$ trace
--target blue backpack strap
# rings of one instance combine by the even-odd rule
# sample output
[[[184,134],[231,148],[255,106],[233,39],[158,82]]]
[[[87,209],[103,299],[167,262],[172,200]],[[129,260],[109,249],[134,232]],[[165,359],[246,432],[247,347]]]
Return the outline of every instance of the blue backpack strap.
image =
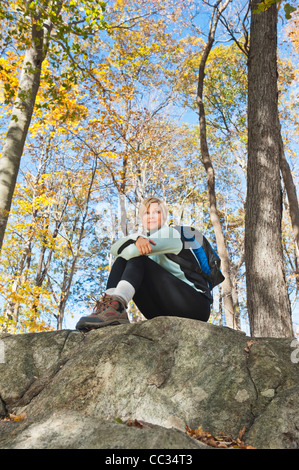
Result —
[[[202,269],[205,273],[209,275],[211,272],[208,259],[205,252],[204,248],[201,246],[202,247],[192,249],[192,250],[199,261]]]

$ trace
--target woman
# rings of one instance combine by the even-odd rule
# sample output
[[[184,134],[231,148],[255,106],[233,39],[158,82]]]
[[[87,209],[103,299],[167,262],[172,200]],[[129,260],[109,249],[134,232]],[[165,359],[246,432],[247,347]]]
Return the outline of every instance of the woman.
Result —
[[[76,326],[77,330],[86,331],[96,328],[125,323],[129,323],[126,308],[132,298],[136,305],[145,318],[149,319],[159,316],[176,316],[207,321],[210,314],[211,296],[206,282],[202,279],[194,281],[184,270],[176,260],[176,256],[184,249],[180,234],[175,228],[167,226],[167,209],[165,204],[160,198],[152,197],[143,201],[140,211],[140,215],[145,233],[135,233],[119,240],[112,245],[111,252],[116,258],[111,270],[107,284],[107,288],[101,300],[96,303],[93,313],[80,319]],[[172,255],[170,259],[167,255]]]

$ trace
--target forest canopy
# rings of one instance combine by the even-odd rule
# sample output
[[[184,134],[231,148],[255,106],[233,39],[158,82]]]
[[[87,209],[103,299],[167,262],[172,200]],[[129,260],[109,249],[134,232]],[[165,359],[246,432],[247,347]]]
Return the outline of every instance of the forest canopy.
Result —
[[[199,67],[209,39],[210,21],[215,10],[204,0],[188,0],[178,3],[173,0],[113,0],[103,1],[73,0],[69,2],[37,0],[31,2],[4,0],[0,7],[2,26],[0,37],[0,97],[2,160],[8,159],[8,137],[17,130],[22,136],[15,154],[13,189],[2,197],[8,201],[3,208],[3,238],[0,267],[0,330],[11,332],[24,332],[71,328],[79,317],[88,311],[104,290],[112,260],[110,249],[112,241],[139,228],[138,211],[142,199],[150,195],[158,195],[166,200],[170,213],[169,223],[184,223],[201,229],[216,248],[217,242],[211,218],[207,168],[204,163],[199,125],[198,86]],[[250,14],[247,0],[228,2],[218,20],[215,36],[205,64],[203,96],[207,142],[215,176],[215,194],[217,198],[217,212],[230,265],[230,285],[235,327],[248,331],[246,279],[244,244],[248,131],[247,125],[248,51],[250,40]],[[278,22],[278,108],[285,155],[295,184],[298,180],[298,91],[299,13],[289,1],[288,8],[279,1]],[[294,332],[298,327],[298,247],[293,233],[286,187],[282,183],[282,236],[284,268],[293,317]],[[219,285],[215,290],[211,323],[227,325],[228,320],[225,310],[223,287]],[[138,321],[140,314],[132,302],[130,306],[131,321]],[[22,121],[24,108],[27,120]]]

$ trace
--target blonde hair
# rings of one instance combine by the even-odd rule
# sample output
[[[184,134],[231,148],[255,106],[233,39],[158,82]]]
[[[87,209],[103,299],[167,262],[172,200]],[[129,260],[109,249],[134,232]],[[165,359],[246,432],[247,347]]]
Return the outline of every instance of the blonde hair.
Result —
[[[139,211],[139,214],[142,221],[144,214],[152,203],[156,203],[160,206],[162,214],[162,226],[167,220],[168,214],[168,210],[165,202],[161,199],[157,197],[152,196],[147,198],[142,201]]]

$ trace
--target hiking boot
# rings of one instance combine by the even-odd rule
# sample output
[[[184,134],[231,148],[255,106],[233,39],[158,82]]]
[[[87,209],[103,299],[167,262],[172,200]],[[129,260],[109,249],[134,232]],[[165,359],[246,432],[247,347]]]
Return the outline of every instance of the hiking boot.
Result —
[[[101,300],[97,301],[93,311],[91,315],[81,318],[76,325],[76,329],[82,331],[87,331],[107,326],[117,325],[125,323],[129,323],[129,321],[126,310],[126,304],[124,300],[120,297],[112,295],[109,295],[105,293]]]

